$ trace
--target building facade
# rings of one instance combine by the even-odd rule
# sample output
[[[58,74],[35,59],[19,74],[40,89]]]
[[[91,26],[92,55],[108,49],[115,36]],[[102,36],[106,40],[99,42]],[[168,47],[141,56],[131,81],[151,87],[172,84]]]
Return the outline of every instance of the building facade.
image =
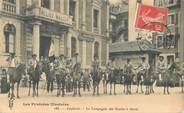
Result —
[[[129,9],[128,21],[129,19],[128,28],[129,29],[128,32],[129,36],[128,41],[136,41],[138,37],[141,37],[147,40],[150,40],[150,38],[148,38],[152,36],[152,33],[148,31],[140,29],[135,28],[136,12],[137,14],[138,5],[140,4],[144,4],[153,6],[154,4],[154,0],[129,0],[129,4],[128,11]]]
[[[108,55],[109,19],[109,5],[108,1],[96,0],[1,0],[0,3],[0,28],[0,47],[0,57],[1,65],[7,65],[6,60],[10,52],[16,52],[16,57],[22,62],[26,62],[30,58],[32,54],[37,54],[38,58],[43,57],[48,57],[51,43],[54,45],[54,52],[55,56],[60,56],[58,55],[63,54],[68,57],[72,58],[75,52],[77,52],[81,58],[82,66],[84,68],[90,68],[92,62],[95,54],[99,58],[101,66],[105,65],[108,59]]]
[[[143,36],[148,34],[148,32],[144,31],[136,30],[134,24],[136,13],[137,6],[141,3],[146,4],[151,4],[154,2],[147,0],[132,0],[126,1],[128,0],[123,0],[111,5],[110,15],[110,35],[112,42],[111,40],[110,51],[110,59],[114,60],[115,64],[117,68],[123,68],[126,63],[128,58],[132,60],[131,61],[135,66],[140,64],[141,62],[141,58],[144,57],[146,58],[146,62],[148,62],[151,66],[153,70],[156,65],[156,60],[157,56],[159,53],[153,45],[148,41],[147,36]],[[142,37],[142,40],[137,40],[138,35],[138,33],[140,37]]]
[[[161,52],[160,56],[163,56],[165,60],[166,64],[168,64],[171,62],[175,61],[176,58],[179,58],[180,61],[184,61],[184,45],[183,47],[184,42],[183,37],[184,39],[184,33],[183,35],[184,27],[183,16],[181,15],[184,15],[183,12],[182,7],[184,7],[183,0],[155,0],[154,3],[155,6],[160,7],[164,7],[168,8],[168,12],[167,23],[166,25],[167,27],[164,33],[154,33],[154,40],[155,45]]]

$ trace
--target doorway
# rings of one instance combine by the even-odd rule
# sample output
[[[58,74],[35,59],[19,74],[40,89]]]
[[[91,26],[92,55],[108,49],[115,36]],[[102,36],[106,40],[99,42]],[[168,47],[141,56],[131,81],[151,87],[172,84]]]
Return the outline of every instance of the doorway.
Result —
[[[49,53],[49,51],[51,43],[51,37],[41,36],[40,39],[40,58],[42,55],[44,59],[45,58],[48,57]]]

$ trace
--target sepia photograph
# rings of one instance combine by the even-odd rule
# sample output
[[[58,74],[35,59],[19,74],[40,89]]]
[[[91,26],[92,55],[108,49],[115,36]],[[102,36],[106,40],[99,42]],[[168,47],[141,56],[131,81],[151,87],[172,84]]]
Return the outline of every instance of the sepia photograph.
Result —
[[[0,113],[184,113],[184,0],[0,0]]]

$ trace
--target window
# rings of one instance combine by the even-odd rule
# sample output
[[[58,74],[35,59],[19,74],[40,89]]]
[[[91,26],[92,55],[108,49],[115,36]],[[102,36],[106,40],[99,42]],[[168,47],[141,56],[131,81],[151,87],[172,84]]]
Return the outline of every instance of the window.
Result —
[[[166,39],[167,37],[167,41],[166,44],[167,48],[173,48],[177,47],[177,43],[176,40],[175,35],[167,35]]]
[[[171,15],[169,15],[169,24],[175,24],[175,15],[173,14]]]
[[[72,37],[71,46],[71,54],[73,58],[74,54],[78,51],[76,51],[77,47],[77,42],[76,38]]]
[[[95,42],[94,49],[94,57],[97,57],[99,60],[99,43],[97,42]]]
[[[5,25],[4,30],[4,52],[7,53],[11,53],[9,52],[14,53],[15,51],[15,36],[16,30],[14,26],[15,25],[10,24],[6,24],[8,25]]]
[[[50,6],[50,0],[41,0],[41,6],[45,8],[48,8],[49,10]]]
[[[167,63],[168,65],[174,62],[174,55],[171,55],[167,56]]]
[[[170,1],[167,3],[172,4],[174,3],[174,0],[168,0]]]
[[[92,13],[94,13],[93,24],[94,27],[96,28],[100,27],[98,26],[99,22],[99,11],[95,9],[94,8],[94,12]]]
[[[163,36],[158,36],[157,39],[157,46],[158,48],[162,48],[163,46]]]
[[[75,13],[76,6],[76,2],[72,0],[70,0],[69,15],[72,16],[73,16],[73,21],[75,21],[76,11]]]

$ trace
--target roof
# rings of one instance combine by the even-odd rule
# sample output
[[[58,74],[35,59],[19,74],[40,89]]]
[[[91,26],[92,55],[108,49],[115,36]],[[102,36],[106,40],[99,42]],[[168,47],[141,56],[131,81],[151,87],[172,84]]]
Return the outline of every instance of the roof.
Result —
[[[141,51],[146,52],[153,52],[157,53],[159,52],[150,42],[146,40],[141,40],[143,41],[137,41],[125,42],[113,43],[110,47],[110,53],[114,53],[125,52],[143,52]]]

